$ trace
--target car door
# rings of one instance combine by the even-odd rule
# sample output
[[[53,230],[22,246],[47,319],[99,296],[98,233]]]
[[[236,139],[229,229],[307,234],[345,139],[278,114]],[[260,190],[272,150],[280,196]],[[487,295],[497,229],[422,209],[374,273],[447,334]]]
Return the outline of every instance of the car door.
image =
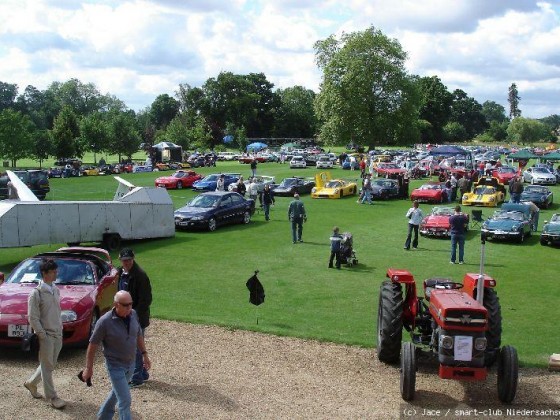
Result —
[[[216,220],[218,225],[224,224],[231,223],[235,212],[232,212],[232,205],[231,196],[232,195],[228,194],[223,196],[218,205],[218,208],[216,212]]]
[[[232,217],[232,222],[243,222],[244,214],[246,210],[245,205],[245,200],[240,196],[236,194],[231,194]]]

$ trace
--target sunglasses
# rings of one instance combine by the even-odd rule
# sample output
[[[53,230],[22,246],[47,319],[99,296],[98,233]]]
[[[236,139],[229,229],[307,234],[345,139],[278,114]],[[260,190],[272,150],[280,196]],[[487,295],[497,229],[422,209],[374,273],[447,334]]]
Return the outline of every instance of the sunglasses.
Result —
[[[133,302],[124,303],[120,302],[116,302],[120,305],[124,307],[131,307],[133,303]]]

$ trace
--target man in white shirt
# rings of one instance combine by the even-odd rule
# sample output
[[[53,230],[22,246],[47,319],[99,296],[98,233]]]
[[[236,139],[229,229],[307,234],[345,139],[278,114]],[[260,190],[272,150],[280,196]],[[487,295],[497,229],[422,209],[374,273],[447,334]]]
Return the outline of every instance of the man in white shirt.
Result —
[[[404,247],[405,250],[410,250],[411,240],[413,230],[414,232],[414,238],[412,244],[413,249],[417,249],[418,243],[418,236],[419,226],[424,217],[423,213],[421,209],[419,209],[419,204],[418,200],[413,202],[413,207],[407,211],[406,216],[409,220],[408,227],[408,233],[406,241]]]

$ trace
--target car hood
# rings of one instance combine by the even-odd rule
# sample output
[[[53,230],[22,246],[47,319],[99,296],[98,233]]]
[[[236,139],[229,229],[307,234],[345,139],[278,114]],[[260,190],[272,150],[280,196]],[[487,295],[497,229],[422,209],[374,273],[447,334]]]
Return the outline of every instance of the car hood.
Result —
[[[511,228],[515,225],[521,225],[523,222],[512,220],[507,219],[493,220],[492,219],[485,222],[484,226],[489,229],[502,230],[511,230]]]
[[[179,215],[187,217],[192,217],[194,216],[208,213],[212,208],[208,208],[192,207],[186,206],[176,210],[174,213],[176,216]]]
[[[27,315],[27,305],[28,297],[37,284],[2,284],[0,287],[0,314],[16,314]],[[92,285],[59,285],[58,288],[60,292],[61,300],[61,309],[64,310],[70,309],[76,306],[76,304],[92,293],[95,287]]]
[[[432,227],[436,227],[449,228],[450,224],[449,223],[449,216],[438,216],[430,215],[424,219],[423,224],[424,225]]]
[[[532,201],[533,200],[538,200],[542,198],[546,198],[548,194],[544,193],[530,192],[523,192],[521,196],[521,199],[525,201],[526,200]]]
[[[436,196],[442,192],[442,190],[423,190],[417,189],[412,192],[415,196],[423,196],[427,197]]]
[[[543,233],[558,234],[560,234],[560,223],[549,223],[545,225],[543,229]]]
[[[169,182],[174,180],[175,179],[174,177],[166,176],[164,177],[160,177],[156,178],[155,182]]]

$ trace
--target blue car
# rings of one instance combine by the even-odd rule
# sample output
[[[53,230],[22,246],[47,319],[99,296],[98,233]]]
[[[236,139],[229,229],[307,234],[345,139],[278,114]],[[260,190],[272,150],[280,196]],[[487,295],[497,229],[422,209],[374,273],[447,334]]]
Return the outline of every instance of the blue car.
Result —
[[[555,213],[551,218],[549,222],[545,222],[541,235],[540,239],[540,243],[544,246],[550,244],[556,245],[560,245],[560,213]]]
[[[547,209],[553,202],[553,193],[549,188],[545,186],[534,185],[530,185],[525,187],[521,195],[521,201],[530,201],[539,207]]]
[[[211,174],[198,181],[194,182],[191,188],[196,191],[216,191],[217,182],[219,178],[222,174]],[[241,175],[237,173],[225,173],[224,176],[225,190],[227,190],[229,185],[238,181]]]
[[[239,223],[248,224],[255,210],[255,201],[251,199],[246,199],[236,192],[213,191],[200,194],[193,199],[185,206],[175,211],[174,216],[176,229],[206,229],[213,232],[218,226],[233,223]]]
[[[531,236],[531,213],[529,204],[505,203],[499,210],[495,211],[494,215],[483,223],[481,230],[481,237],[484,239],[513,239],[523,243],[526,237]]]

